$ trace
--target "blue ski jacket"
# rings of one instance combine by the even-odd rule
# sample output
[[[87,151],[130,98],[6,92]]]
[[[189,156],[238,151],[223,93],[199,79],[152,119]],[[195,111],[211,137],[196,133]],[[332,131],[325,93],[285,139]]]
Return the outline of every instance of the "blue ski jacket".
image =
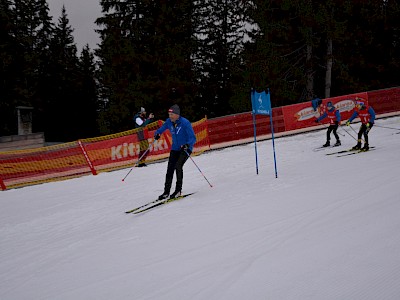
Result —
[[[353,114],[352,115],[349,119],[348,122],[352,122],[358,115],[360,118],[362,123],[365,124],[369,122],[374,123],[376,117],[375,112],[372,107],[369,107],[363,110],[354,110]]]
[[[185,118],[180,116],[178,120],[174,123],[168,118],[160,128],[156,130],[155,135],[164,133],[163,132],[168,129],[171,133],[172,137],[172,145],[171,150],[179,151],[183,145],[188,144],[190,151],[193,151],[193,147],[196,141],[196,137],[192,126],[190,122]]]
[[[334,108],[331,109],[326,111],[325,111],[323,115],[322,115],[316,120],[319,122],[324,119],[324,118],[329,117],[330,121],[330,124],[334,124],[336,122],[334,121],[340,122],[341,120],[341,116],[339,110],[337,110]]]
[[[315,98],[311,100],[311,103],[314,111],[316,111],[318,106],[321,104],[322,104],[322,100],[319,98]]]

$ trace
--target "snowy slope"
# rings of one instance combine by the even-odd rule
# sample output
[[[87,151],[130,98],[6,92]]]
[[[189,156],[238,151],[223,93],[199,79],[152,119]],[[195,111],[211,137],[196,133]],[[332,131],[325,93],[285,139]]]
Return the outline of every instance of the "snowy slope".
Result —
[[[253,144],[213,151],[193,158],[214,187],[210,188],[190,159],[185,166],[184,192],[197,191],[195,195],[160,207],[140,215],[126,215],[124,211],[146,203],[162,193],[167,162],[153,164],[146,168],[134,169],[125,182],[121,181],[128,169],[60,182],[0,192],[0,299],[208,299],[353,299],[400,299],[400,179],[400,136],[399,131],[375,126],[370,132],[370,143],[376,150],[346,157],[326,156],[332,149],[313,153],[312,149],[325,143],[325,130],[275,140],[279,178],[275,179],[271,141],[258,143],[260,174],[256,175]],[[400,128],[400,117],[377,121],[376,125]],[[356,142],[340,128],[343,150],[352,147]],[[358,131],[359,124],[352,127]]]

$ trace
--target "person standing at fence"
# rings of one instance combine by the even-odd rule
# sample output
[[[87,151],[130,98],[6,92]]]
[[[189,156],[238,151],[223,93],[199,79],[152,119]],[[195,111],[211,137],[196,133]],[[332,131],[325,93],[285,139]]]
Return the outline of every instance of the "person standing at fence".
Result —
[[[327,131],[327,140],[323,147],[327,147],[330,146],[330,137],[332,131],[336,139],[336,144],[335,142],[334,146],[340,146],[341,142],[337,133],[337,130],[341,120],[341,116],[339,110],[338,111],[330,100],[327,104],[327,109],[324,114],[315,120],[317,123],[328,117],[329,121],[329,125]]]
[[[361,126],[358,133],[358,140],[356,145],[351,149],[358,150],[369,151],[369,140],[368,136],[369,132],[373,126],[376,117],[373,108],[369,106],[367,102],[360,98],[356,98],[354,111],[352,115],[346,123],[347,127],[358,115],[361,121]],[[362,136],[364,136],[364,147],[361,148]]]
[[[143,155],[147,150],[149,146],[149,143],[144,133],[143,128],[147,125],[152,122],[154,118],[154,114],[150,113],[148,119],[146,116],[147,114],[145,108],[141,107],[139,112],[136,113],[133,118],[134,122],[134,129],[138,129],[137,134],[138,139],[140,144],[139,158],[143,157],[139,162],[138,167],[144,167],[146,166],[145,162],[147,155],[148,151],[144,156]]]
[[[173,198],[180,196],[182,194],[183,178],[183,166],[192,152],[193,151],[193,147],[196,141],[196,137],[190,121],[180,115],[180,109],[178,105],[174,104],[168,111],[169,118],[164,123],[155,133],[154,137],[157,141],[163,132],[168,129],[172,136],[172,144],[169,157],[164,187],[164,192],[157,198],[160,200],[168,198],[168,197]],[[175,171],[176,175],[176,185],[175,190],[170,196],[170,191],[174,174]]]
[[[311,99],[311,104],[314,111],[315,112],[317,113],[318,112],[320,116],[324,114],[326,111],[326,107],[323,103],[321,99],[315,95],[314,96],[312,100]]]

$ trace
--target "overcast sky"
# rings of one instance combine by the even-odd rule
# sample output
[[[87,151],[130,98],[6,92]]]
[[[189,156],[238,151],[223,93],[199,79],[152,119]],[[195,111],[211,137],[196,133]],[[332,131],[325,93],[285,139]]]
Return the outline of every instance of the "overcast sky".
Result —
[[[50,15],[53,16],[53,21],[56,25],[60,16],[63,4],[65,6],[67,15],[71,26],[74,30],[73,35],[79,53],[87,43],[91,49],[97,48],[97,44],[100,43],[99,35],[94,31],[97,27],[94,23],[97,18],[101,16],[101,11],[100,0],[47,0],[50,10]]]

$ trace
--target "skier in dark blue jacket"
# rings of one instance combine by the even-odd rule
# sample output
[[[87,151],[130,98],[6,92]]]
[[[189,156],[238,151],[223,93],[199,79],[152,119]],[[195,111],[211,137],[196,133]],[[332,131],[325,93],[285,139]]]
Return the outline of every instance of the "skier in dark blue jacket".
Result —
[[[183,176],[183,166],[192,152],[193,151],[193,147],[196,141],[196,137],[190,121],[180,115],[180,110],[179,106],[175,104],[168,111],[169,117],[165,122],[155,133],[155,139],[158,140],[163,132],[168,129],[172,136],[172,145],[168,162],[164,191],[158,198],[160,200],[168,198],[168,197],[173,198],[180,196],[182,194]],[[176,172],[176,176],[177,178],[175,191],[170,196],[170,189],[171,189],[174,172]]]

